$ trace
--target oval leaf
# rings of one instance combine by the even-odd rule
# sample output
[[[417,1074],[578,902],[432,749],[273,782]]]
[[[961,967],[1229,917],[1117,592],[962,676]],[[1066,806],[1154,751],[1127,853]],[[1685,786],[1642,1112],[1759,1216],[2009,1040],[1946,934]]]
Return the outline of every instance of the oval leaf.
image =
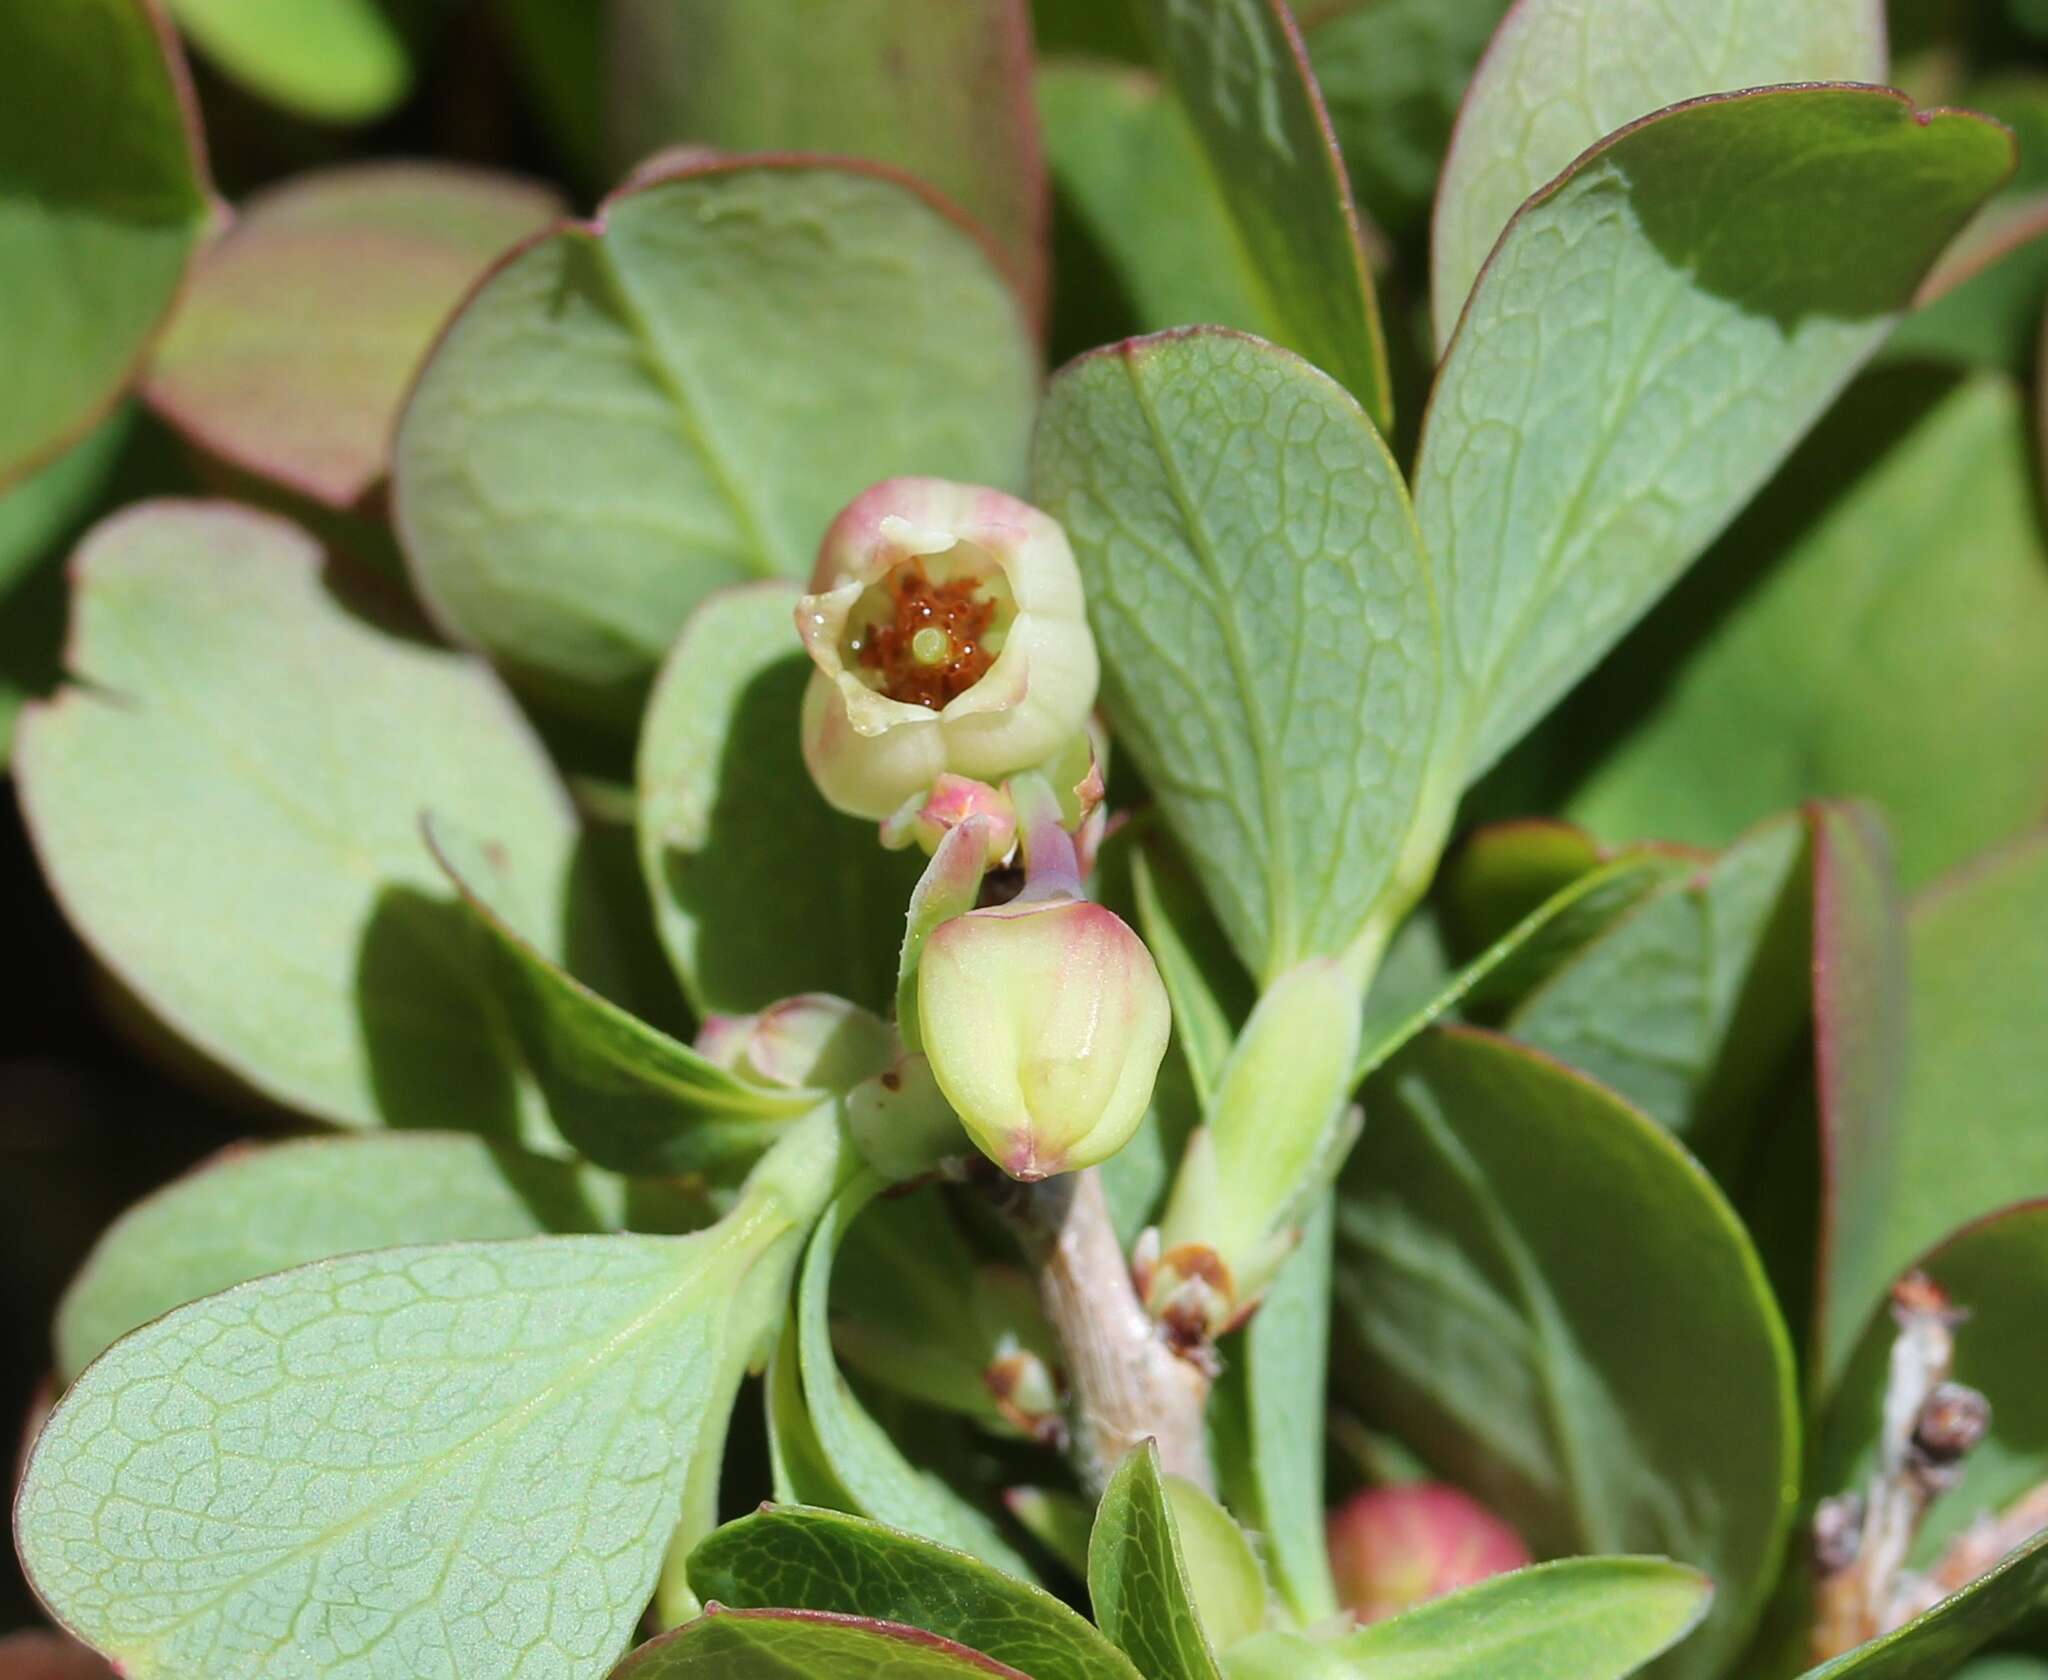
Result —
[[[1431,577],[1398,471],[1367,418],[1338,386],[1284,350],[1233,333],[1206,329],[1136,340],[1084,357],[1057,376],[1038,429],[1036,496],[1066,526],[1089,590],[1090,615],[1104,653],[1106,704],[1248,967],[1268,980],[1307,954],[1340,951],[1414,886],[1396,875],[1424,801],[1423,762],[1440,679]]]
[[[366,122],[398,103],[410,89],[412,69],[405,41],[380,0],[295,0],[287,12],[267,0],[168,0],[183,31],[226,72],[254,92],[303,115],[334,122]]]
[[[846,1514],[799,1508],[771,1508],[725,1526],[699,1544],[689,1560],[691,1586],[706,1600],[740,1608],[782,1607],[880,1618],[965,1643],[1040,1680],[1137,1680],[1130,1662],[1089,1623],[1051,1595],[962,1552]]]
[[[718,593],[693,614],[663,668],[647,708],[638,756],[638,845],[660,937],[698,1013],[744,1013],[807,990],[829,991],[882,1011],[893,1002],[904,906],[917,882],[922,860],[914,851],[892,854],[881,849],[874,827],[833,812],[810,783],[799,753],[799,714],[810,667],[794,631],[795,585],[763,584]]]
[[[1660,109],[1708,94],[1800,81],[1882,82],[1886,78],[1885,23],[1883,0],[1791,0],[1761,10],[1740,0],[1698,0],[1677,11],[1656,0],[1524,0],[1512,8],[1469,82],[1440,179],[1432,235],[1432,294],[1439,350],[1446,342],[1496,240],[1522,203],[1602,138]]]
[[[1601,144],[1518,212],[1480,280],[1436,381],[1417,464],[1415,507],[1442,589],[1450,677],[1438,750],[1444,774],[1470,778],[1489,766],[1628,628],[1754,492],[1893,324],[1944,243],[2011,168],[2011,136],[1990,121],[1959,113],[1916,113],[1903,96],[1876,89],[1792,87],[1700,101],[1659,114]]]
[[[66,1384],[120,1337],[174,1308],[261,1276],[343,1254],[410,1244],[536,1236],[552,1231],[600,1231],[610,1223],[593,1200],[588,1179],[572,1166],[458,1135],[408,1134],[290,1141],[266,1147],[232,1149],[131,1207],[102,1235],[59,1304],[54,1329],[57,1377]]]
[[[153,502],[99,525],[77,554],[70,668],[79,682],[21,719],[17,766],[25,813],[46,877],[93,952],[179,1036],[272,1098],[340,1125],[411,1124],[551,1138],[478,964],[481,950],[418,835],[419,812],[432,805],[509,848],[524,896],[550,930],[562,928],[576,821],[546,757],[509,698],[482,665],[418,640],[403,618],[323,567],[317,547],[293,525],[227,504]]]
[[[0,352],[7,368],[6,393],[0,400],[0,487],[38,466],[79,437],[114,403],[167,313],[206,221],[209,201],[196,113],[174,39],[154,0],[67,0],[67,4],[10,7],[0,71],[0,272],[8,312]]]
[[[673,143],[701,144],[731,153],[802,151],[860,158],[892,166],[930,183],[996,235],[1034,318],[1043,312],[1046,284],[1046,185],[1031,95],[1031,26],[1028,0],[783,0],[769,8],[748,0],[699,0],[683,11],[662,0],[622,0],[611,7],[614,150],[622,168]]]
[[[410,1680],[424,1670],[590,1680],[623,1648],[651,1592],[700,1430],[722,1423],[762,1306],[748,1291],[766,1248],[782,1238],[769,1230],[682,1238],[596,1236],[392,1249],[300,1267],[183,1307],[116,1345],[70,1389],[33,1448],[17,1509],[23,1564],[41,1599],[134,1680],[252,1680],[291,1672],[336,1680]]]
[[[1750,1241],[1718,1191],[1661,1128],[1597,1085],[1514,1043],[1468,1028],[1427,1033],[1367,1087],[1367,1124],[1340,1192],[1337,1291],[1341,1381],[1370,1422],[1393,1429],[1441,1473],[1469,1487],[1513,1523],[1537,1552],[1655,1550],[1706,1570],[1719,1586],[1713,1615],[1675,1660],[1675,1674],[1713,1674],[1738,1650],[1778,1572],[1799,1464],[1791,1350]]]
[[[864,1617],[828,1615],[806,1610],[721,1610],[713,1612],[641,1647],[611,1672],[610,1680],[847,1680],[853,1676],[877,1676],[892,1680],[1036,1680],[962,1645],[922,1631]]]
[[[562,208],[553,190],[514,178],[444,164],[364,164],[300,177],[250,200],[229,232],[206,251],[150,365],[144,395],[166,420],[203,448],[233,466],[337,509],[354,508],[386,474],[392,429],[412,379],[445,318],[500,252],[551,222]]]
[[[875,170],[791,158],[700,163],[609,199],[595,223],[567,225],[508,259],[462,308],[428,362],[399,426],[393,510],[416,580],[442,623],[547,697],[619,723],[634,717],[654,669],[693,606],[718,587],[760,576],[807,576],[829,519],[858,491],[888,476],[915,472],[1011,488],[1020,481],[1036,389],[1035,354],[1016,299],[975,234],[907,182]]]
[[[1392,399],[1376,298],[1347,179],[1297,25],[1283,0],[1138,0],[1137,10],[1161,66],[1204,148],[1221,200],[1274,314],[1287,326],[1279,339],[1344,384],[1382,427],[1392,424]]]
[[[1114,1474],[1098,1508],[1088,1550],[1088,1584],[1097,1623],[1149,1680],[1219,1680],[1219,1672],[1197,1611],[1170,1498],[1155,1444],[1147,1439],[1129,1452]]]

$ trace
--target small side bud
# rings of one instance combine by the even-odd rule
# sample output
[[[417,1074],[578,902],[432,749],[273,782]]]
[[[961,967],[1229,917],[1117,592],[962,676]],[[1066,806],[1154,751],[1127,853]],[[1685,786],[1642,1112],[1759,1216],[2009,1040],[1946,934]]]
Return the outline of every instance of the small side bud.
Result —
[[[1991,1409],[1987,1398],[1976,1389],[1952,1381],[1939,1384],[1922,1405],[1914,1428],[1913,1445],[1929,1466],[1944,1467],[1954,1465],[1978,1445],[1990,1430]]]
[[[1003,1419],[1028,1439],[1061,1448],[1065,1443],[1066,1430],[1061,1408],[1063,1401],[1056,1375],[1040,1355],[1018,1343],[1014,1337],[1006,1337],[984,1373],[984,1381]]]
[[[881,841],[887,849],[898,850],[916,843],[928,856],[934,855],[947,834],[975,817],[983,818],[987,838],[985,866],[992,869],[1006,863],[1016,847],[1019,823],[1010,794],[977,780],[948,773],[939,776],[927,793],[914,795],[881,826]]]
[[[1168,1039],[1171,1012],[1163,983],[1143,941],[1111,911],[1086,900],[1053,897],[976,910],[941,924],[924,944],[917,987],[920,1040],[936,1080],[978,1148],[1013,1178],[1029,1181],[1095,1164],[1119,1151],[1144,1116]]]
[[[751,1016],[712,1015],[705,1019],[695,1043],[698,1051],[727,1070],[763,1084],[789,1089],[848,1090],[884,1069],[896,1051],[896,1035],[887,1022],[847,1000],[817,992],[784,999]]]
[[[1444,1484],[1421,1483],[1368,1490],[1354,1496],[1328,1518],[1328,1550],[1340,1600],[1360,1624],[1383,1620],[1428,1600],[1532,1563],[1531,1553],[1518,1534],[1500,1518],[1463,1491]]]

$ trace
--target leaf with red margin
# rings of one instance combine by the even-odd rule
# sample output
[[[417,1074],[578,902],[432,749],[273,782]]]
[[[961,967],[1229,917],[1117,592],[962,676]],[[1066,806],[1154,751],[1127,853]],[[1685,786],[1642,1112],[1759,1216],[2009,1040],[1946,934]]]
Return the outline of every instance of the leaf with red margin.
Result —
[[[1377,300],[1348,179],[1299,29],[1283,0],[1139,0],[1138,11],[1168,84],[1175,90],[1206,153],[1220,196],[1268,299],[1270,314],[1287,326],[1278,339],[1345,385],[1383,430],[1392,423],[1392,399]]]
[[[1812,981],[1822,1194],[1811,1340],[1813,1393],[1829,1393],[1856,1338],[1859,1301],[1840,1311],[1840,1279],[1869,1277],[1880,1268],[1884,1211],[1896,1181],[1898,1116],[1904,1092],[1909,1001],[1906,930],[1889,837],[1877,812],[1862,804],[1823,804],[1810,809],[1813,855]]]
[[[886,1680],[1030,1680],[1016,1670],[944,1637],[901,1625],[867,1618],[806,1610],[726,1610],[712,1604],[704,1616],[640,1647],[612,1670],[610,1680],[844,1680],[856,1675],[886,1676]]]
[[[445,164],[376,162],[301,175],[250,200],[229,232],[204,253],[145,375],[143,395],[164,419],[199,446],[235,467],[340,511],[357,507],[385,476],[393,427],[412,380],[446,318],[498,256],[555,220],[565,207],[554,189],[514,177]]]
[[[393,512],[415,583],[445,631],[491,655],[530,690],[610,724],[636,723],[649,680],[692,607],[719,587],[768,575],[806,576],[827,524],[850,497],[881,478],[910,472],[1016,489],[1022,482],[1039,381],[1038,350],[996,253],[980,232],[917,182],[881,167],[790,155],[690,161],[607,199],[594,221],[568,223],[509,255],[468,298],[429,357],[402,416],[393,457]]]
[[[700,144],[735,153],[801,151],[859,158],[900,169],[927,181],[987,227],[1001,245],[1033,321],[1043,324],[1048,285],[1048,198],[1031,85],[1032,44],[1029,0],[698,0],[684,8],[666,0],[621,0],[611,8],[612,152],[621,169],[671,144]]]
[[[0,71],[0,290],[7,298],[0,353],[7,374],[0,406],[0,489],[63,452],[107,413],[129,382],[170,309],[212,204],[196,110],[177,42],[156,0],[66,0],[62,5],[10,5]]]
[[[1491,248],[1520,205],[1603,138],[1661,109],[1710,94],[1803,81],[1882,82],[1887,66],[1883,0],[1779,0],[1770,6],[1719,0],[1519,0],[1500,25],[1466,88],[1438,183],[1432,230],[1432,295],[1437,347],[1445,347]]]

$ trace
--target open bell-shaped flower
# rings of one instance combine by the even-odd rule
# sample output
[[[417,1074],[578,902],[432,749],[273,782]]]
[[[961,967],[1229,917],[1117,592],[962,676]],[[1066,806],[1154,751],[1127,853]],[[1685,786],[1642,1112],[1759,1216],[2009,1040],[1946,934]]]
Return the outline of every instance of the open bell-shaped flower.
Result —
[[[805,762],[827,802],[850,814],[880,822],[948,773],[992,783],[1053,759],[1083,730],[1096,696],[1100,670],[1073,555],[1061,526],[1041,511],[1000,491],[926,478],[897,478],[875,485],[848,505],[825,534],[809,593],[797,605],[797,625],[816,667],[804,700],[802,733]]]

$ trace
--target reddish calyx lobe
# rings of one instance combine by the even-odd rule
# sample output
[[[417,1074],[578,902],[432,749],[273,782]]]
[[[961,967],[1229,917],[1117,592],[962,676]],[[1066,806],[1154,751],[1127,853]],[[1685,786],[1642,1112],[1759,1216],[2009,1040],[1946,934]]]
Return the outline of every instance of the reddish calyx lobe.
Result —
[[[984,677],[996,655],[984,644],[996,616],[996,601],[980,597],[978,580],[964,575],[940,583],[932,580],[921,561],[913,560],[895,568],[883,584],[894,613],[865,628],[856,651],[860,668],[874,675],[879,691],[893,699],[938,710]]]

